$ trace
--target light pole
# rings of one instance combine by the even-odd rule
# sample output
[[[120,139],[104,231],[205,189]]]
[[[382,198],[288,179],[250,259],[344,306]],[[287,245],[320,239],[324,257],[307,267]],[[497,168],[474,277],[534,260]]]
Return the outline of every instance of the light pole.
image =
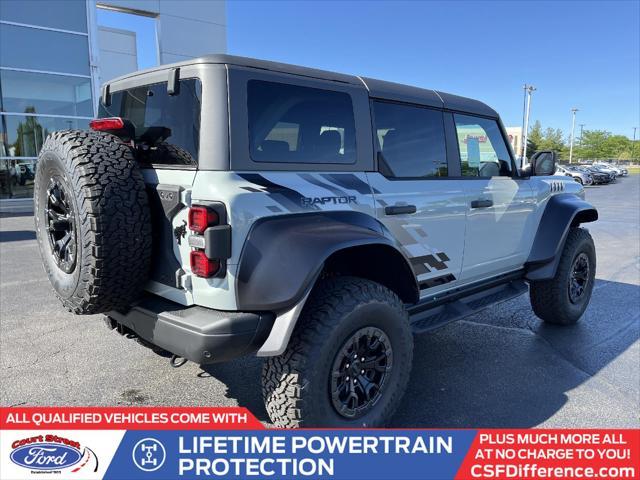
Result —
[[[527,150],[528,130],[529,117],[530,113],[531,97],[532,93],[537,89],[533,85],[529,85],[525,84],[523,88],[524,88],[526,102],[525,100],[523,119],[523,125],[521,137],[522,141],[522,148],[521,146],[522,157],[521,166],[524,167],[525,166]]]
[[[579,124],[580,128],[580,138],[579,145],[582,146],[583,136],[583,132],[584,126],[587,124]]]
[[[528,85],[524,83],[523,88],[524,92],[523,99],[523,112],[521,128],[521,134],[520,139],[521,143],[519,151],[519,154],[521,158],[521,163],[524,162],[524,144],[523,139],[525,135],[526,110],[527,98],[527,89]],[[523,166],[525,165],[520,165]]]
[[[570,139],[570,146],[569,163],[572,163],[573,148],[574,138],[575,122],[576,116],[576,112],[579,110],[575,107],[571,109],[572,115],[572,123]]]

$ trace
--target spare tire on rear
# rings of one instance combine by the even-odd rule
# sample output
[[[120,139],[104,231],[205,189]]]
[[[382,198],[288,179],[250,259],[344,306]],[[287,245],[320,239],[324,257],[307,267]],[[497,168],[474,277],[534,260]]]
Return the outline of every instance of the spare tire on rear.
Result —
[[[152,243],[149,207],[144,181],[135,161],[132,149],[110,133],[89,131],[62,131],[51,134],[47,139],[39,155],[34,190],[34,214],[37,238],[45,270],[57,295],[68,310],[78,314],[97,314],[126,307],[139,295],[148,276]]]

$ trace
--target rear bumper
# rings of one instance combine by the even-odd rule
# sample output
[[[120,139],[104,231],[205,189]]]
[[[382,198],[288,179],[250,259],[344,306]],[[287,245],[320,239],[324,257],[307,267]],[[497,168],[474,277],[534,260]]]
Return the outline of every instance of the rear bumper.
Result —
[[[130,307],[127,312],[112,311],[107,314],[108,318],[127,327],[145,340],[174,354],[199,364],[213,363],[227,361],[257,351],[267,338],[274,323],[275,315],[270,313],[226,312],[196,306],[186,307],[154,295],[148,295]]]

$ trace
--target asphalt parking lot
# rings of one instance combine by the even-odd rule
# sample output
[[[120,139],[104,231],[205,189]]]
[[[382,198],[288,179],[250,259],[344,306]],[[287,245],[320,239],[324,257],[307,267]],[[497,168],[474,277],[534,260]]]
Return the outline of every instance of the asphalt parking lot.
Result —
[[[526,295],[430,333],[417,337],[413,372],[407,394],[391,425],[397,427],[640,427],[640,176],[635,175],[610,186],[587,187],[587,199],[599,209],[601,220],[589,226],[597,246],[598,260],[597,283],[590,307],[579,325],[564,328],[544,325],[532,314]],[[105,327],[100,317],[77,317],[65,312],[54,297],[41,265],[30,215],[0,217],[0,405],[173,405],[246,406],[263,422],[268,422],[260,394],[260,359],[248,358],[224,364],[201,367],[190,363],[179,369],[171,368],[167,359]]]

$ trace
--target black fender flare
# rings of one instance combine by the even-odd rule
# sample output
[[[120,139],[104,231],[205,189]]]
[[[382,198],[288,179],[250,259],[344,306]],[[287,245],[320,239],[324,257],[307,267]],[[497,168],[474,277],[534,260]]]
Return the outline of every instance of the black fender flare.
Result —
[[[327,211],[273,216],[259,219],[252,225],[240,255],[236,278],[236,298],[238,311],[281,311],[291,308],[303,298],[314,284],[326,261],[332,254],[345,249],[367,245],[382,245],[393,248],[401,256],[413,278],[415,289],[411,296],[411,301],[417,301],[419,289],[415,275],[410,263],[391,234],[378,220],[364,213],[352,211]]]
[[[573,194],[566,193],[552,196],[548,201],[540,221],[530,254],[525,265],[526,272],[525,278],[529,280],[542,280],[554,278],[562,251],[570,228],[581,224],[596,221],[598,217],[598,213],[595,207]]]

